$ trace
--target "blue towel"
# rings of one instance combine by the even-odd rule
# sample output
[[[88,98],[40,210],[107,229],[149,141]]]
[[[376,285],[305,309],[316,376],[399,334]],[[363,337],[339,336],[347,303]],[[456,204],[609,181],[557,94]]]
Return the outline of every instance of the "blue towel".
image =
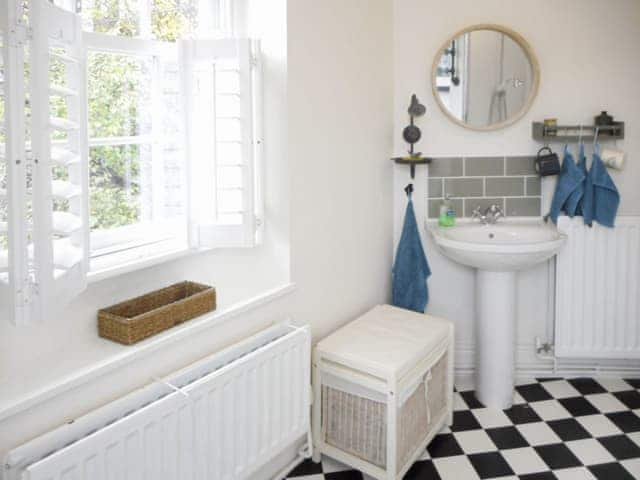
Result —
[[[585,184],[585,198],[583,206],[584,211],[583,215],[585,224],[591,226],[593,220],[604,226],[613,228],[620,200],[620,195],[603,162],[597,150],[593,155],[593,160]]]
[[[576,165],[572,156],[567,146],[565,146],[564,158],[561,171],[559,175],[550,210],[549,215],[553,222],[557,224],[557,219],[561,211],[566,209],[566,204],[571,195],[580,187],[584,180],[584,175]]]
[[[568,216],[572,218],[577,215],[582,215],[582,203],[584,192],[584,179],[576,188],[566,201],[564,209]],[[584,152],[584,145],[581,143],[579,150],[579,155],[577,165],[578,170],[581,172],[585,179],[587,175],[586,162],[586,158]]]
[[[588,172],[586,162],[586,156],[584,150],[584,144],[581,142],[579,152],[579,159],[577,164],[578,168],[582,171],[585,177],[585,183],[586,181]],[[581,190],[582,193],[578,202],[575,209],[575,215],[579,216],[583,216],[583,207],[585,188],[585,184],[583,184]]]
[[[397,249],[395,261],[393,268],[392,297],[393,305],[418,312],[424,312],[428,301],[428,289],[426,281],[431,273],[423,248],[421,241],[411,197],[409,196],[402,233]]]

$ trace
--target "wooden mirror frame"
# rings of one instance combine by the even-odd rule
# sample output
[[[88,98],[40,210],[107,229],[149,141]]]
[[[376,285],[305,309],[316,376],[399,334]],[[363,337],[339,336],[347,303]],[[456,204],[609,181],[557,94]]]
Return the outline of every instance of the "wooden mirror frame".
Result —
[[[463,29],[450,36],[438,50],[433,62],[431,74],[431,86],[434,97],[441,110],[451,121],[460,126],[471,130],[480,131],[495,131],[506,127],[520,120],[530,109],[538,93],[540,80],[540,69],[538,59],[530,45],[520,34],[509,28],[500,25],[486,23],[488,24],[476,24]],[[468,124],[459,119],[452,114],[442,102],[438,93],[436,81],[437,75],[437,69],[444,51],[449,47],[452,41],[463,35],[478,30],[489,30],[502,33],[508,36],[520,46],[528,57],[531,64],[533,77],[532,88],[526,102],[519,111],[510,118],[502,122],[486,126],[476,126]]]

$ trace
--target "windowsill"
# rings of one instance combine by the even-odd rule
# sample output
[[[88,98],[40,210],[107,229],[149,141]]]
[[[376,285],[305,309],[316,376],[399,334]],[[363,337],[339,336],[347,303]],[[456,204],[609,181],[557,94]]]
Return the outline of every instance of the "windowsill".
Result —
[[[7,401],[0,404],[0,421],[26,410],[67,391],[94,380],[125,365],[145,357],[161,349],[165,349],[172,344],[211,328],[219,326],[236,317],[272,302],[293,292],[296,288],[294,283],[288,283],[244,301],[235,304],[229,307],[197,318],[159,334],[132,346],[119,346],[119,352],[100,362],[95,363],[66,375],[62,375],[55,381],[36,389],[25,392],[14,392]],[[55,371],[49,370],[46,376],[55,378]],[[1,384],[0,389],[4,390]]]

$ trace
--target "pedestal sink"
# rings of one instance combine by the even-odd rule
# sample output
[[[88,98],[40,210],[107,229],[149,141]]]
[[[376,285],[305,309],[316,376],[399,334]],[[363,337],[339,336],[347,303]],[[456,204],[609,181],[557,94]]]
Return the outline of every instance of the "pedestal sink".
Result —
[[[529,268],[554,256],[564,245],[567,237],[550,224],[546,224],[540,220],[500,219],[496,224],[483,224],[476,220],[460,219],[455,227],[441,227],[429,221],[427,227],[440,251],[446,256],[459,263],[476,269],[476,394],[480,402],[489,408],[506,409],[512,405],[515,378],[516,281],[517,272]]]

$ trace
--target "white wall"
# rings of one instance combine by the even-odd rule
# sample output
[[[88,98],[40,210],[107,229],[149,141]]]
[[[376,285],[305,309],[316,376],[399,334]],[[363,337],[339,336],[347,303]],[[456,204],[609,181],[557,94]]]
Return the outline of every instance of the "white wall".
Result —
[[[626,140],[617,144],[628,152],[628,162],[624,171],[612,173],[622,196],[620,214],[640,215],[640,94],[637,80],[640,76],[640,65],[636,48],[640,43],[640,3],[635,0],[604,2],[593,0],[544,0],[521,2],[459,0],[447,4],[434,0],[397,0],[394,4],[395,150],[397,154],[405,149],[400,133],[407,120],[406,109],[410,93],[416,93],[427,107],[427,116],[419,121],[423,129],[423,139],[417,149],[431,156],[492,155],[532,155],[542,146],[531,139],[531,122],[555,116],[562,123],[592,123],[594,115],[605,109],[627,124]],[[540,91],[530,112],[516,124],[499,131],[488,133],[465,130],[451,123],[439,109],[432,96],[429,83],[431,64],[438,48],[456,31],[476,23],[498,23],[517,31],[528,40],[539,59],[541,71]],[[473,369],[473,343],[474,279],[471,270],[454,264],[436,252],[433,244],[427,239],[426,247],[433,274],[429,282],[431,299],[428,312],[451,318],[457,325],[458,361],[459,373]],[[549,373],[551,364],[538,361],[533,355],[533,339],[535,335],[545,336],[550,315],[546,308],[548,266],[542,265],[521,275],[519,281],[518,365],[521,373]],[[406,184],[407,176],[405,170],[396,170],[396,231],[399,227],[404,202],[397,190]],[[424,214],[425,189],[426,178],[422,172],[416,180],[416,210]],[[543,186],[547,205],[553,185],[547,184]]]
[[[59,316],[42,324],[19,330],[0,320],[0,404],[34,393],[63,377],[114,358],[126,348],[98,338],[94,329],[97,308],[186,277],[218,285],[222,307],[290,280],[297,284],[297,291],[275,301],[134,362],[117,371],[81,385],[53,399],[0,422],[0,458],[10,448],[149,382],[151,377],[164,375],[228,344],[269,323],[290,316],[299,324],[310,323],[317,339],[377,303],[388,300],[392,242],[392,202],[389,178],[392,140],[392,0],[327,1],[301,0],[272,0],[259,16],[262,20],[268,89],[266,126],[268,215],[267,245],[257,250],[205,254],[95,284]]]

